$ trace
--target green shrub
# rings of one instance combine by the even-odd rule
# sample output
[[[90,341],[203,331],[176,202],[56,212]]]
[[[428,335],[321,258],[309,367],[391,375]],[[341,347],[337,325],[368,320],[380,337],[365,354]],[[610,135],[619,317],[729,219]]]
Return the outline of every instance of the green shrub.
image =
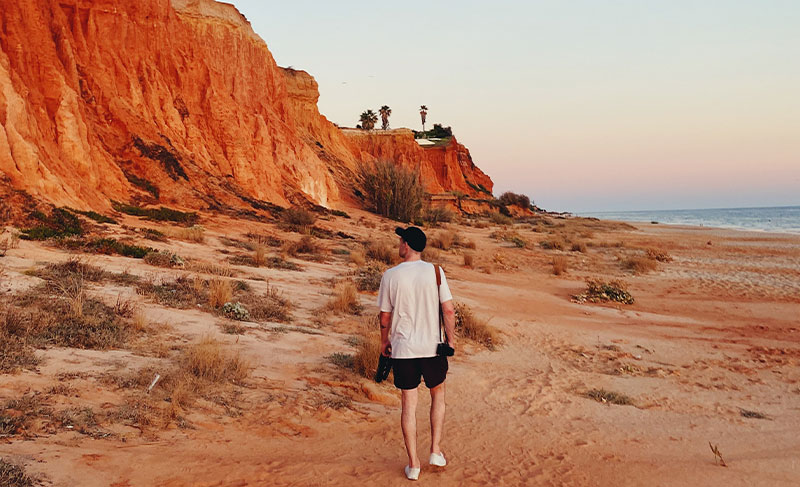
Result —
[[[336,352],[332,354],[325,357],[329,362],[336,366],[344,369],[349,370],[353,369],[354,365],[354,357],[352,354],[348,354],[339,352]]]
[[[232,319],[240,321],[246,321],[250,319],[250,314],[246,308],[242,304],[238,302],[228,302],[223,305],[222,310],[223,314]]]
[[[118,222],[111,218],[93,211],[85,211],[77,210],[70,208],[69,210],[75,213],[85,216],[99,223],[106,223],[117,224]]]
[[[109,255],[116,254],[137,259],[141,259],[154,250],[148,247],[143,247],[136,245],[123,243],[111,238],[101,238],[95,239],[85,244],[85,249],[91,252]]]
[[[407,222],[417,219],[421,212],[424,195],[424,191],[420,183],[418,173],[401,167],[390,161],[377,161],[374,165],[366,164],[359,165],[356,175],[356,184],[359,192],[371,209],[381,215],[403,222]]]
[[[192,226],[196,224],[199,218],[195,212],[183,212],[165,207],[161,207],[157,209],[147,208],[143,208],[114,201],[111,206],[119,212],[155,221],[172,221],[187,226]]]
[[[33,212],[30,216],[41,223],[31,228],[21,230],[21,234],[20,238],[27,240],[45,240],[53,238],[60,238],[72,236],[79,236],[85,233],[80,220],[76,215],[62,208],[54,208],[49,216],[41,212],[37,211]]]
[[[139,188],[149,193],[157,200],[159,199],[160,192],[158,187],[156,186],[148,180],[143,178],[140,178],[126,171],[124,174],[130,183]]]
[[[529,197],[522,194],[517,194],[509,191],[504,193],[497,199],[500,204],[505,206],[514,205],[524,208],[529,208],[531,205],[531,201]]]
[[[606,302],[610,301],[617,302],[624,304],[634,304],[634,297],[627,291],[625,284],[619,281],[614,281],[606,282],[590,278],[587,282],[587,290],[583,293],[573,297],[575,301],[580,303],[587,302]]]

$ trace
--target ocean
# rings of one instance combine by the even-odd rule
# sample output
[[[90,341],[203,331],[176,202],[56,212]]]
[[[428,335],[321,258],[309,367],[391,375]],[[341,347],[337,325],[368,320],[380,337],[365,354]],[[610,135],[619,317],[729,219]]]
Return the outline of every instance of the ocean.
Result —
[[[739,208],[670,210],[606,212],[581,212],[576,215],[611,220],[646,222],[657,222],[663,224],[677,224],[747,230],[786,233],[800,234],[800,206]]]

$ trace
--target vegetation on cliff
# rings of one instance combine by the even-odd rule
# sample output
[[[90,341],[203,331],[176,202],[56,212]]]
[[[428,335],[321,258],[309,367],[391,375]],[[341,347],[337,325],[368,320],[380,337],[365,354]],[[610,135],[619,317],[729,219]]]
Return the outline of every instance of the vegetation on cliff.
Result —
[[[392,112],[391,107],[384,105],[379,109],[379,113],[381,117],[382,123],[382,129],[386,131],[389,127],[389,123],[388,119]]]
[[[372,130],[374,127],[378,119],[377,114],[373,110],[369,109],[365,111],[360,115],[360,128],[367,130]]]
[[[419,182],[419,174],[399,166],[390,161],[378,161],[373,164],[363,164],[359,166],[356,176],[357,191],[367,205],[378,214],[400,221],[407,222],[417,219],[422,209],[424,191]]]

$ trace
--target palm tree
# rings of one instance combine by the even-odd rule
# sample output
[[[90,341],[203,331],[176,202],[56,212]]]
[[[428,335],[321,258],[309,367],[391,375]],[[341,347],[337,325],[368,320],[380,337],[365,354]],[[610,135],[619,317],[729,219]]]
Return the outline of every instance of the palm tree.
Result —
[[[364,129],[369,130],[373,129],[378,119],[377,114],[370,109],[363,112],[360,117],[361,124]]]
[[[389,127],[389,123],[388,119],[392,112],[391,108],[387,105],[383,105],[379,110],[380,115],[382,120],[382,129],[386,131]]]
[[[421,105],[420,108],[420,112],[422,124],[423,132],[425,132],[425,126],[427,111],[428,109],[426,105]]]

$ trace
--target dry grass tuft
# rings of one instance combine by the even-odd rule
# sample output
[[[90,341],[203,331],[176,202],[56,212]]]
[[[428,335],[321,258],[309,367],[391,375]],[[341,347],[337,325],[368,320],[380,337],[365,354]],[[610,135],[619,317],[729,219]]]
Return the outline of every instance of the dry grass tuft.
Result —
[[[429,242],[430,246],[447,251],[451,249],[455,245],[459,242],[460,236],[453,230],[438,232]]]
[[[36,276],[51,282],[56,282],[71,278],[75,276],[82,280],[92,282],[100,282],[107,278],[113,277],[112,275],[95,266],[88,263],[79,258],[73,257],[65,261],[56,263],[49,263],[43,268],[33,271],[32,274]]]
[[[19,242],[20,238],[18,233],[12,232],[6,232],[4,229],[1,235],[0,233],[0,257],[4,257],[9,249],[15,249],[19,247]]]
[[[709,441],[709,446],[711,450],[714,455],[715,464],[719,465],[720,466],[727,467],[727,466],[718,447],[718,445],[714,445],[710,442]]]
[[[587,247],[586,243],[582,242],[573,242],[571,246],[571,251],[576,252],[586,253],[587,251]]]
[[[513,224],[513,219],[510,217],[502,214],[498,212],[499,213],[493,213],[489,214],[489,220],[493,223],[499,225],[509,225]]]
[[[320,261],[324,258],[321,254],[322,249],[314,238],[310,235],[304,235],[298,242],[288,242],[284,245],[283,250],[284,252],[293,257],[300,257],[309,260]]]
[[[602,248],[625,248],[626,246],[624,241],[594,241],[587,244],[591,247]]]
[[[356,285],[353,281],[340,281],[335,287],[332,295],[327,304],[327,309],[337,313],[360,314],[363,308],[360,302]]]
[[[179,308],[188,308],[207,304],[209,297],[208,282],[196,277],[189,277],[181,275],[174,282],[162,282],[158,284],[153,281],[140,282],[137,286],[137,294],[149,296],[156,300],[160,304],[168,307]]]
[[[370,241],[366,244],[365,249],[367,258],[379,261],[391,266],[400,261],[400,259],[395,246],[385,242]]]
[[[654,260],[660,262],[670,262],[673,260],[669,253],[661,249],[653,248],[647,248],[646,251],[646,255],[648,259]]]
[[[10,463],[3,459],[0,459],[0,484],[4,487],[32,487],[35,485],[35,481],[32,477],[25,473],[24,469],[16,464]]]
[[[563,239],[559,238],[550,238],[552,239],[547,239],[540,242],[540,246],[544,249],[551,250],[565,250],[566,244]]]
[[[141,309],[137,308],[133,312],[131,323],[131,328],[136,331],[145,332],[150,330],[151,326],[149,321],[144,313]]]
[[[215,275],[222,277],[235,277],[237,273],[229,264],[219,264],[202,261],[190,261],[186,267],[187,270],[192,272]]]
[[[438,249],[431,247],[426,246],[426,247],[421,254],[421,259],[426,262],[438,263],[442,263],[442,252]]]
[[[0,407],[0,437],[21,435],[28,436],[36,418],[44,416],[51,416],[52,410],[43,403],[41,396],[37,393],[33,394],[27,394],[18,399],[13,399],[5,401]]]
[[[646,257],[637,256],[633,256],[622,260],[622,267],[627,270],[630,270],[637,274],[644,274],[657,269],[657,262]]]
[[[54,282],[53,280],[53,284],[61,296],[68,304],[68,308],[71,315],[76,318],[81,318],[83,315],[83,310],[86,299],[86,294],[84,284],[84,279],[82,274],[72,274]]]
[[[748,410],[740,408],[740,415],[745,418],[752,419],[771,419],[766,415],[757,411]]]
[[[249,374],[250,365],[237,354],[232,354],[224,350],[219,342],[207,336],[199,342],[188,347],[185,352],[181,363],[183,369],[194,377],[214,383],[230,382],[235,383],[243,381]]]
[[[586,397],[596,400],[596,401],[608,404],[625,405],[634,405],[633,401],[629,396],[619,393],[602,389],[592,389],[585,394]]]
[[[481,344],[490,350],[494,350],[496,345],[500,344],[499,335],[498,331],[484,320],[477,317],[467,305],[460,303],[455,305],[456,319],[456,330],[459,335],[464,338]]]
[[[360,250],[355,250],[350,252],[349,257],[349,261],[354,264],[358,267],[363,267],[366,262],[366,257],[364,252]]]
[[[172,238],[198,243],[205,243],[205,232],[204,227],[197,225],[186,228],[178,228],[168,227],[162,228],[162,233]]]
[[[185,265],[185,261],[178,254],[166,250],[162,251],[150,252],[143,257],[144,262],[152,266],[168,268],[183,268]]]
[[[221,328],[223,332],[227,334],[242,335],[246,333],[247,329],[245,326],[241,325],[234,321],[227,320],[221,323]]]
[[[381,279],[386,268],[384,264],[378,261],[370,261],[370,263],[365,267],[358,270],[356,281],[358,290],[361,291],[374,292],[379,290]]]
[[[473,268],[474,262],[474,255],[472,254],[464,254],[463,257],[463,263],[464,267],[471,268]]]
[[[23,369],[27,369],[32,370],[39,364],[40,360],[35,354],[33,349],[27,342],[28,336],[28,332],[25,328],[27,325],[18,310],[12,307],[8,307],[0,317],[0,373],[13,373]]]
[[[553,269],[552,271],[554,275],[559,276],[567,271],[567,260],[565,256],[554,256],[552,262]]]
[[[287,323],[292,321],[291,311],[294,307],[290,300],[283,295],[275,286],[272,286],[267,283],[267,289],[265,293],[260,295],[250,294],[241,297],[242,304],[246,306],[252,320],[263,322],[264,321],[278,322]]]
[[[380,333],[378,324],[375,318],[372,318],[363,320],[359,336],[355,338],[356,346],[356,351],[353,357],[352,362],[353,371],[360,376],[371,379],[374,377],[377,368],[380,351]]]
[[[261,244],[256,244],[253,250],[253,264],[257,267],[261,267],[267,264],[267,247]]]
[[[293,207],[284,211],[281,216],[284,227],[294,232],[309,233],[316,220],[316,215],[311,212],[301,208]]]
[[[213,279],[209,281],[208,288],[208,303],[211,308],[219,308],[226,303],[231,301],[233,294],[233,288],[230,280],[224,279]]]
[[[74,276],[70,276],[68,285],[54,286],[50,283],[41,285],[13,298],[11,305],[15,311],[4,314],[0,333],[8,338],[14,349],[24,354],[25,347],[18,344],[42,347],[49,345],[88,349],[102,349],[117,348],[123,346],[134,332],[127,318],[119,313],[127,312],[123,306],[118,309],[107,305],[96,299],[87,297],[79,282],[75,282]]]

